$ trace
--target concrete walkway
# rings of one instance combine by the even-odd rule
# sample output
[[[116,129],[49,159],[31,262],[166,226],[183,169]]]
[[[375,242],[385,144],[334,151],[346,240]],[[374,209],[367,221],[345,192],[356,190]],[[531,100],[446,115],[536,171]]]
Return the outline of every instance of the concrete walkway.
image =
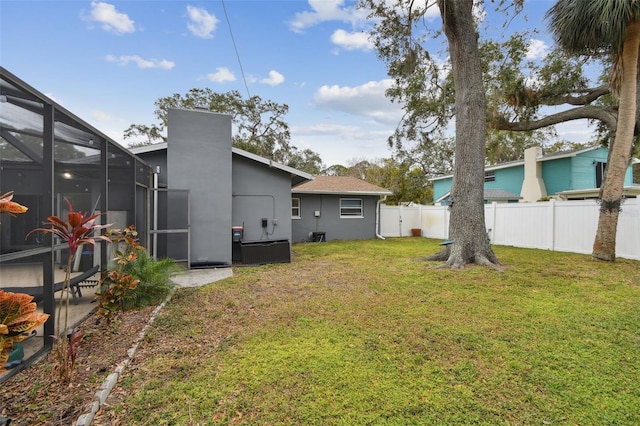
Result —
[[[179,274],[171,278],[174,283],[180,287],[198,287],[226,278],[231,277],[233,273],[231,268],[212,268],[210,269],[192,269]]]

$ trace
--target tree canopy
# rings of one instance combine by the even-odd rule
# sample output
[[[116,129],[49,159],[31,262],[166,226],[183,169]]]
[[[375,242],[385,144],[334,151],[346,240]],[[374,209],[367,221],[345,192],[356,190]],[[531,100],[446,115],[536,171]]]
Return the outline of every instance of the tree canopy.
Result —
[[[286,165],[314,174],[318,173],[323,167],[320,155],[308,149],[301,150],[290,144],[290,128],[284,118],[288,112],[288,106],[267,100],[255,95],[246,99],[236,90],[223,93],[217,93],[208,88],[192,88],[185,94],[176,94],[156,100],[154,113],[158,120],[159,124],[133,124],[125,131],[124,138],[145,138],[139,145],[166,141],[166,133],[168,110],[172,108],[193,109],[201,109],[231,115],[234,131],[232,138],[233,145],[239,148]]]

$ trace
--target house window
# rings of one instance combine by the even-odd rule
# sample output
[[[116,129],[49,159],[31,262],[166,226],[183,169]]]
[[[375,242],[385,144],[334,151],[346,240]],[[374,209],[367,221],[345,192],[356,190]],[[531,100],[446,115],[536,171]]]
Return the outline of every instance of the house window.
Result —
[[[605,173],[606,163],[604,162],[595,162],[596,187],[599,188],[601,187],[604,177]]]
[[[484,180],[486,182],[494,182],[495,180],[495,171],[485,171]]]
[[[300,199],[298,198],[292,198],[292,218],[299,219],[301,218],[300,203]]]
[[[341,198],[340,201],[340,218],[363,218],[363,203],[362,199],[350,198]]]

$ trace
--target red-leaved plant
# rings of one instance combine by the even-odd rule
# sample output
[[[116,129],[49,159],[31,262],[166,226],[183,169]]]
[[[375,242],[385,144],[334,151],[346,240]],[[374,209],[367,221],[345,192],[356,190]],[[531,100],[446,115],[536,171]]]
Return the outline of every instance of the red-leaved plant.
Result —
[[[4,194],[0,195],[0,213],[7,214],[15,217],[16,214],[25,213],[28,209],[27,207],[20,204],[11,200],[13,200],[13,190]]]
[[[57,335],[55,337],[54,354],[58,376],[61,381],[66,381],[70,379],[76,355],[75,345],[80,341],[76,338],[70,348],[70,340],[74,337],[67,338],[66,334],[68,326],[68,314],[70,290],[69,286],[72,267],[74,259],[79,247],[85,244],[95,245],[97,239],[110,242],[109,238],[99,233],[101,229],[109,228],[112,224],[102,225],[95,223],[100,214],[91,214],[74,211],[71,202],[65,198],[69,210],[66,222],[55,215],[50,216],[43,223],[46,227],[33,229],[27,236],[34,232],[41,232],[56,236],[66,243],[69,249],[69,254],[66,267],[63,289],[63,295],[60,299],[56,320]],[[62,308],[64,307],[64,325],[61,329]]]

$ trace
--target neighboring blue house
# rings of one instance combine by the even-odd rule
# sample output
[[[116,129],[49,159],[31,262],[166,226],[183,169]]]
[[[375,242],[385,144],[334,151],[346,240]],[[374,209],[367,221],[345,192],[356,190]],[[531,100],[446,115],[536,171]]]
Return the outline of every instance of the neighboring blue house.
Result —
[[[602,147],[592,147],[544,155],[538,146],[525,150],[525,159],[485,167],[485,202],[534,202],[546,197],[552,197],[560,199],[578,199],[597,198],[607,160],[608,150]],[[449,175],[431,179],[434,187],[434,204],[447,205],[454,176]],[[640,185],[633,185],[632,167],[629,167],[625,177],[625,196],[634,197],[640,195]]]
[[[355,177],[345,176],[317,176],[312,180],[298,185],[292,188],[292,236],[293,242],[336,240],[372,239],[379,235],[378,231],[379,221],[379,205],[387,195],[392,195],[392,192]]]

